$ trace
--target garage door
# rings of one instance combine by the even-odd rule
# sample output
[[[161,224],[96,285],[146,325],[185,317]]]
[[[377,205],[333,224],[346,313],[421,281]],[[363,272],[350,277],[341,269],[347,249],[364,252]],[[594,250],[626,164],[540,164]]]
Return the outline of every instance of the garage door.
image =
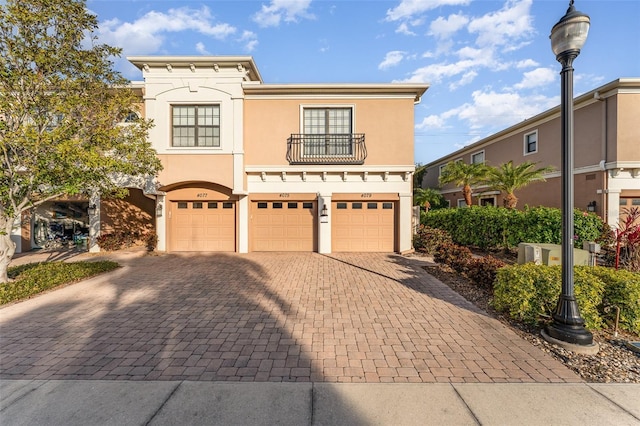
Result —
[[[252,203],[251,209],[252,243],[252,251],[316,251],[315,227],[316,201],[257,201]]]
[[[395,225],[394,202],[359,202],[332,202],[332,251],[337,252],[393,252],[395,240]]]
[[[236,232],[235,225],[236,219],[234,202],[179,201],[178,201],[171,203],[171,214],[169,222],[170,235],[169,242],[169,251],[196,251],[231,252],[235,251],[235,238]]]

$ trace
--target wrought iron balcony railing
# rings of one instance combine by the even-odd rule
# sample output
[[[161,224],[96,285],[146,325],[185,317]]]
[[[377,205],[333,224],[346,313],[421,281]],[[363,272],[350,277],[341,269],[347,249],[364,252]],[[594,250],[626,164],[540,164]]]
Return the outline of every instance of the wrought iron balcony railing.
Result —
[[[320,164],[324,165],[339,164],[363,164],[367,155],[364,134],[292,134],[287,141],[287,160],[291,165],[308,164]]]

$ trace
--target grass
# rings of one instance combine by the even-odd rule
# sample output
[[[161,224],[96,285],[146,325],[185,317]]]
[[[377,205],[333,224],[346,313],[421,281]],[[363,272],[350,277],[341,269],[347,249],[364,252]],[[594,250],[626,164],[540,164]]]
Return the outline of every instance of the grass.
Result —
[[[25,299],[51,289],[76,282],[106,272],[113,270],[119,267],[118,263],[110,261],[99,261],[95,262],[75,262],[71,263],[59,262],[52,262],[32,263],[8,268],[9,278],[14,280],[7,283],[0,284],[0,305]]]

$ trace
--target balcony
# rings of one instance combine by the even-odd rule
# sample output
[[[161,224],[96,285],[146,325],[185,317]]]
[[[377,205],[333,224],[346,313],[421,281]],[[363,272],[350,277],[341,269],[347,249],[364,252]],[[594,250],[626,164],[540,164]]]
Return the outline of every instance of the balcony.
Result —
[[[367,155],[364,134],[292,134],[287,141],[287,161],[292,165],[310,164],[317,165],[362,165]]]

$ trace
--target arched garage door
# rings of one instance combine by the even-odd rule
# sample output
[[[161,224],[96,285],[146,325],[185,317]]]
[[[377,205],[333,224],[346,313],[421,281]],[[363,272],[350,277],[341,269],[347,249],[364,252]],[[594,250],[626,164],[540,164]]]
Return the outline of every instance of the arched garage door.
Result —
[[[395,203],[390,201],[333,201],[332,206],[332,251],[337,252],[393,252],[395,245]]]
[[[251,206],[251,214],[250,221],[252,230],[251,235],[251,251],[316,251],[316,245],[316,201],[289,200],[285,201],[279,200],[277,201],[252,201]]]
[[[196,251],[229,252],[235,251],[235,217],[236,203],[231,201],[224,202],[220,201],[173,201],[170,206],[170,228],[169,251]]]

